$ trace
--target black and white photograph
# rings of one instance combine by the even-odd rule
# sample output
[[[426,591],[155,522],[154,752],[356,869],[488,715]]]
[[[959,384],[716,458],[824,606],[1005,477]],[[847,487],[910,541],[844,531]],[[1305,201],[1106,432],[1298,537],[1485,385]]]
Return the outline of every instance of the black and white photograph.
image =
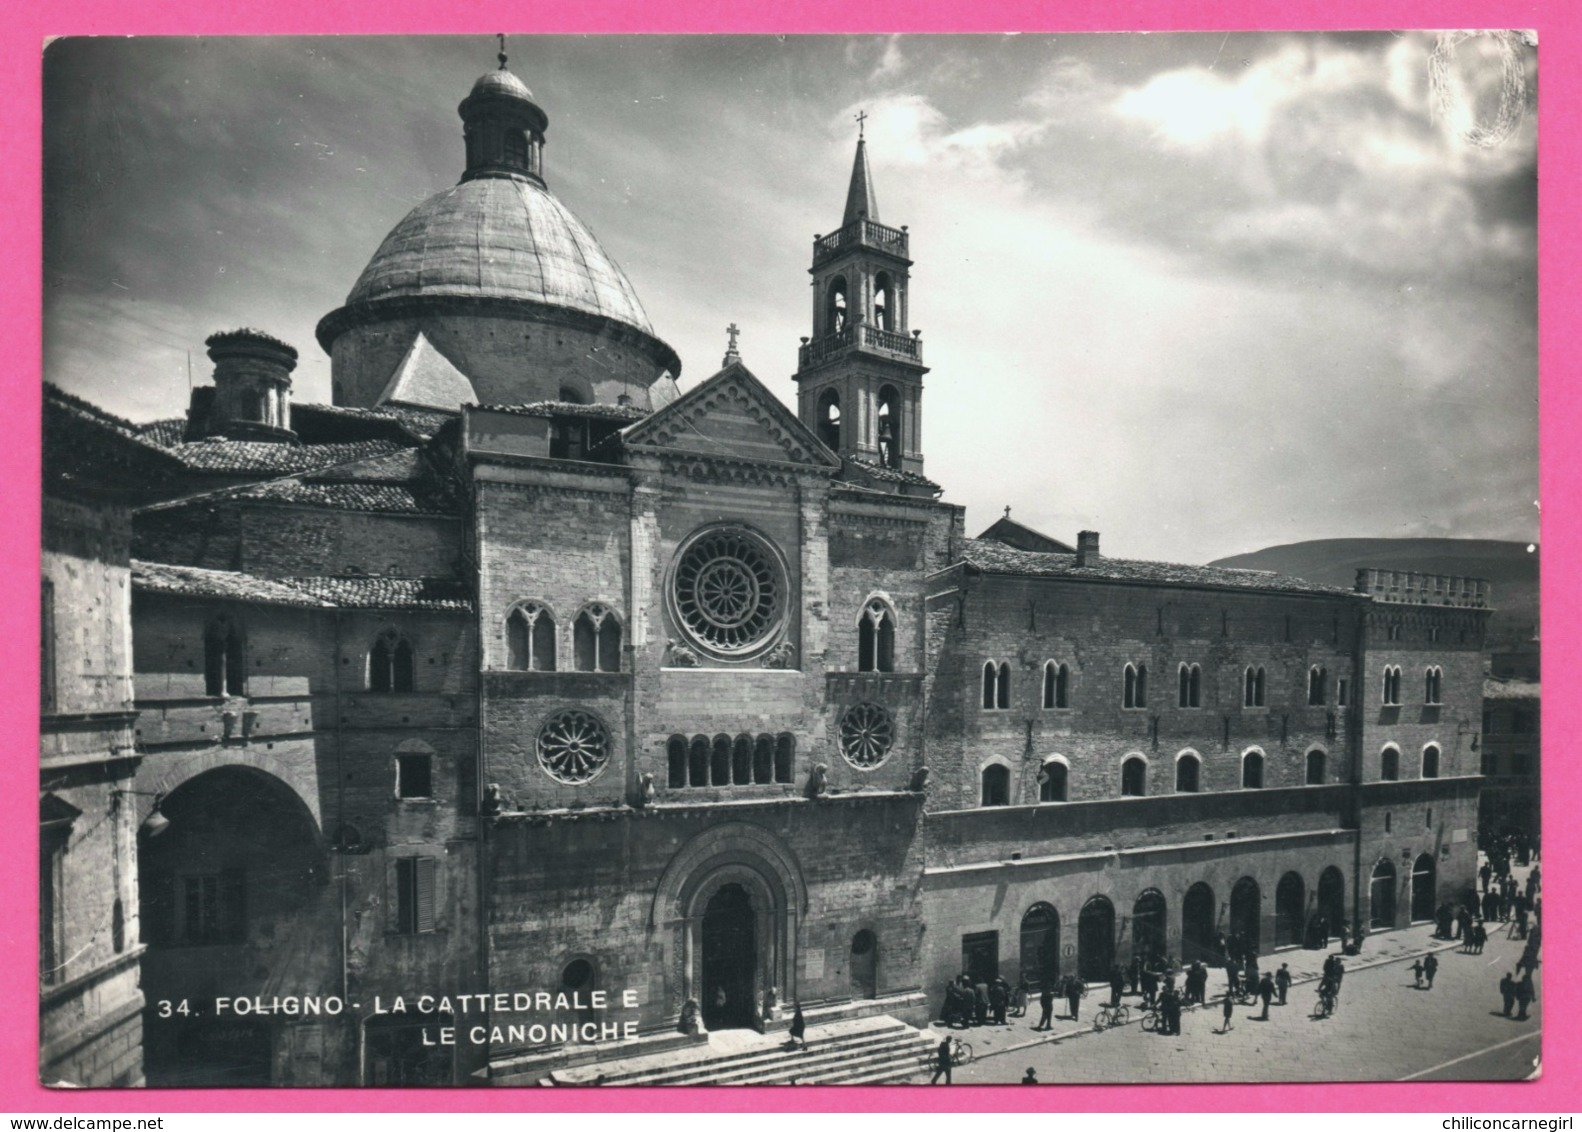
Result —
[[[54,1087],[552,1087],[1522,1081],[1541,1074],[1543,874],[1539,795],[1537,33],[1524,29],[976,35],[517,35],[62,38],[43,46],[43,315],[38,1080]]]

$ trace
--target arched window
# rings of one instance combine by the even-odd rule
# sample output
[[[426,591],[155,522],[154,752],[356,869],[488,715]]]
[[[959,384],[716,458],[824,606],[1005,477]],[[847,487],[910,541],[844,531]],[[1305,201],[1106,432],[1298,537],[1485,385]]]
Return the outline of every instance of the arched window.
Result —
[[[1065,763],[1055,759],[1051,759],[1044,762],[1038,774],[1039,794],[1039,802],[1064,802],[1068,800],[1068,768]]]
[[[1437,705],[1441,703],[1441,692],[1442,670],[1439,666],[1431,666],[1425,670],[1425,704],[1432,705]]]
[[[1326,704],[1328,693],[1326,668],[1320,666],[1312,666],[1309,673],[1308,704],[1312,706],[1320,706]]]
[[[1381,755],[1381,780],[1390,781],[1396,781],[1399,777],[1399,751],[1393,747],[1385,747]]]
[[[776,739],[774,770],[774,779],[776,783],[787,784],[792,782],[795,747],[795,738],[790,733],[780,733]]]
[[[846,329],[848,321],[847,283],[843,276],[837,276],[830,281],[826,294],[825,315],[825,335],[839,334]]]
[[[1201,666],[1194,664],[1189,665],[1184,663],[1179,667],[1179,685],[1178,706],[1185,708],[1201,707]]]
[[[902,436],[901,399],[895,387],[886,384],[879,391],[876,415],[876,436],[881,465],[898,470],[901,466]]]
[[[894,667],[895,618],[888,605],[881,599],[872,599],[867,603],[859,620],[859,671],[893,672]]]
[[[774,774],[775,765],[774,758],[774,738],[767,734],[759,734],[755,740],[753,760],[753,780],[755,784],[769,784],[775,781]]]
[[[394,630],[388,630],[376,640],[369,653],[368,676],[368,689],[374,692],[411,692],[415,690],[415,670],[413,650],[410,642]]]
[[[1307,785],[1321,785],[1325,783],[1326,761],[1326,755],[1324,751],[1316,749],[1308,752],[1306,759],[1306,768],[1305,781]]]
[[[1440,750],[1437,745],[1430,744],[1424,748],[1422,756],[1422,769],[1421,778],[1439,778]]]
[[[673,789],[687,787],[688,781],[687,739],[680,735],[672,735],[667,742],[668,779],[666,784]]]
[[[690,744],[688,759],[688,784],[693,787],[701,787],[709,785],[710,758],[711,744],[708,736],[693,736]]]
[[[1382,703],[1386,706],[1398,706],[1400,702],[1401,670],[1398,666],[1388,666],[1383,670]]]
[[[1264,784],[1264,757],[1262,753],[1255,751],[1244,754],[1242,768],[1242,789],[1262,789]]]
[[[1050,660],[1044,665],[1043,684],[1043,706],[1047,709],[1064,709],[1069,707],[1069,670],[1066,664]]]
[[[1177,757],[1175,791],[1181,793],[1195,793],[1200,791],[1201,765],[1200,759],[1194,754],[1183,754]]]
[[[734,739],[732,758],[732,785],[748,785],[753,783],[753,737],[747,734],[740,734]]]
[[[528,161],[528,144],[525,132],[521,130],[512,129],[506,131],[504,138],[504,155],[505,163],[521,168],[526,168]]]
[[[820,394],[817,405],[816,422],[819,439],[829,449],[838,452],[841,447],[841,409],[839,393],[835,388],[827,388]]]
[[[574,623],[574,665],[578,671],[620,672],[621,627],[618,619],[609,608],[601,604],[591,604],[582,610]]]
[[[874,323],[878,328],[888,331],[895,331],[895,302],[891,278],[887,272],[879,272],[874,279]]]
[[[567,404],[582,405],[588,403],[588,397],[577,388],[570,385],[561,385],[558,390],[557,397],[559,401]]]
[[[719,734],[713,738],[711,746],[710,771],[710,784],[714,786],[727,786],[731,784],[732,753],[732,739],[729,735]]]
[[[205,689],[208,696],[245,695],[246,673],[244,639],[240,627],[229,617],[223,616],[213,620],[206,626],[204,638],[205,666]]]
[[[1147,706],[1147,674],[1146,665],[1142,664],[1133,665],[1129,663],[1125,667],[1123,675],[1123,708],[1143,708]]]
[[[1395,884],[1396,872],[1393,864],[1387,859],[1381,858],[1374,867],[1370,883],[1370,926],[1376,929],[1393,928],[1395,924]]]
[[[985,807],[996,806],[1008,806],[1010,802],[1010,772],[1008,767],[996,763],[985,766],[981,773],[981,805]]]
[[[1139,756],[1132,756],[1125,759],[1122,766],[1121,785],[1122,796],[1140,797],[1146,795],[1146,762]]]
[[[545,606],[537,602],[527,602],[518,606],[507,619],[508,666],[512,669],[526,671],[554,671],[556,667],[556,649],[555,626],[553,616]]]
[[[983,709],[988,710],[1009,709],[1009,665],[1005,662],[997,663],[990,661],[985,663],[983,674]]]
[[[1245,670],[1244,683],[1244,707],[1261,707],[1265,705],[1265,669],[1260,666],[1250,666]]]

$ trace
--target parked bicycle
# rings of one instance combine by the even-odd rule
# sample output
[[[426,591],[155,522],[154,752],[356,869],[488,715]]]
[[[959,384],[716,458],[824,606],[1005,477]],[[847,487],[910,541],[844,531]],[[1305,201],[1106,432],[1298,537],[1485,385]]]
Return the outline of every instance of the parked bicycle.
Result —
[[[1099,1008],[1095,1016],[1094,1023],[1095,1032],[1116,1026],[1126,1025],[1129,1020],[1129,1009],[1124,1003],[1112,1006],[1107,1005]]]
[[[973,1047],[968,1043],[959,1039],[953,1038],[951,1048],[951,1061],[953,1066],[961,1066],[970,1063],[974,1057]]]
[[[1162,1021],[1162,1015],[1158,1008],[1146,1008],[1141,1017],[1141,1025],[1144,1030],[1151,1032],[1157,1030]]]

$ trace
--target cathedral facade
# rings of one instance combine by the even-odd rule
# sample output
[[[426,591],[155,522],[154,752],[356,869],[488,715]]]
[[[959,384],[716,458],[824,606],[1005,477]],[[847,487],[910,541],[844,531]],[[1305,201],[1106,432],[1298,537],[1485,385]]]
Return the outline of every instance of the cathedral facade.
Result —
[[[717,373],[680,390],[681,361],[654,331],[631,284],[587,229],[549,190],[541,151],[549,118],[503,62],[463,100],[464,176],[398,223],[317,336],[332,360],[333,404],[292,403],[295,348],[255,329],[210,337],[214,374],[183,418],[136,426],[47,389],[47,465],[66,469],[85,430],[126,455],[125,537],[96,545],[104,577],[130,579],[128,686],[101,725],[131,730],[93,794],[49,813],[115,806],[122,932],[141,973],[141,1072],[119,1067],[123,1084],[413,1084],[527,1081],[542,1066],[665,1039],[696,1015],[703,1029],[780,1026],[794,1003],[816,1021],[883,1013],[922,1025],[954,975],[1100,979],[1135,955],[1214,960],[1228,934],[1264,950],[1319,944],[1342,924],[1382,932],[1422,919],[1474,881],[1486,585],[1471,579],[1372,572],[1349,591],[1276,575],[1103,557],[1095,531],[1065,543],[1004,518],[975,538],[923,469],[923,343],[910,326],[910,232],[882,222],[865,143],[859,140],[838,229],[813,241],[810,331],[799,352],[794,413],[729,348]],[[71,952],[68,921],[46,923],[53,955]],[[95,1071],[59,1061],[44,1074],[96,1084]],[[97,472],[45,480],[57,495]],[[507,994],[551,995],[524,1013]]]

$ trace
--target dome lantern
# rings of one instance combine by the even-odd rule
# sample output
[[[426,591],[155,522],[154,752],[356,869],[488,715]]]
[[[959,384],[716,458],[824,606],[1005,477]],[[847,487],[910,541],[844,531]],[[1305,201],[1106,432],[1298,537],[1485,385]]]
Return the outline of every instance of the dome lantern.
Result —
[[[466,144],[466,166],[462,181],[485,177],[527,178],[542,185],[542,150],[548,115],[533,101],[533,95],[523,82],[508,70],[502,37],[499,68],[480,77],[457,109],[463,121]]]

